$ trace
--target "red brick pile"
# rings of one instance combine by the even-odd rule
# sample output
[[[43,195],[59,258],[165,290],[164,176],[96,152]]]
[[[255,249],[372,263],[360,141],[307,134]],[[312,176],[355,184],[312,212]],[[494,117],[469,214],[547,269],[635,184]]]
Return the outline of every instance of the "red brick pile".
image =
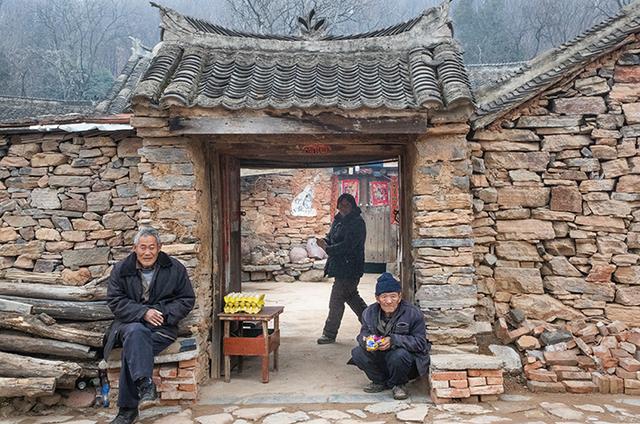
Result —
[[[197,358],[170,363],[156,364],[153,371],[153,379],[158,391],[161,405],[168,405],[189,404],[194,403],[197,398],[198,388],[196,374]],[[108,372],[111,388],[117,390],[120,370],[119,368],[110,368]]]
[[[529,390],[537,392],[603,393],[640,395],[640,329],[629,329],[624,323],[617,321],[607,324],[603,322],[587,323],[583,321],[573,322],[561,327],[545,323],[537,325],[524,320],[518,328],[510,330],[505,318],[498,320],[496,334],[505,343],[513,343],[521,351],[524,358],[524,370]]]
[[[459,371],[440,371],[432,370],[430,375],[431,393],[432,401],[437,404],[449,402],[453,399],[467,399],[470,401],[491,401],[496,400],[496,396],[504,392],[503,379],[503,371],[500,369],[471,369]]]

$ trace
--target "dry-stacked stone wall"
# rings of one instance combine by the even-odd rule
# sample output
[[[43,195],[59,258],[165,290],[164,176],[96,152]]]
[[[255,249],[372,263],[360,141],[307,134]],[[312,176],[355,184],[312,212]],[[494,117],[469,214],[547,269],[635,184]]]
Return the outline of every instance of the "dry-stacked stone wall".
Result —
[[[511,309],[520,310],[529,319],[560,323],[581,321],[606,323],[618,320],[631,327],[640,327],[640,158],[638,140],[640,134],[640,44],[636,42],[623,50],[602,58],[495,124],[494,128],[484,129],[471,134],[473,176],[471,180],[475,218],[473,231],[475,242],[474,255],[479,291],[478,318],[490,321],[508,314]]]
[[[136,231],[139,212],[138,191],[141,181],[138,165],[140,161],[138,150],[142,145],[141,140],[133,135],[120,133],[98,136],[59,133],[15,135],[3,138],[0,150],[0,211],[2,225],[0,229],[0,268],[10,275],[15,271],[59,274],[63,284],[83,285],[93,278],[103,276],[113,261],[123,258],[128,252]]]
[[[318,255],[314,256],[314,248],[306,248],[309,239],[328,234],[331,222],[332,184],[332,169],[302,169],[242,177],[241,186],[242,234],[243,278],[250,281],[270,280],[292,282],[298,279],[305,281],[315,281],[322,278],[324,264],[325,260]],[[302,200],[306,196],[306,205]]]

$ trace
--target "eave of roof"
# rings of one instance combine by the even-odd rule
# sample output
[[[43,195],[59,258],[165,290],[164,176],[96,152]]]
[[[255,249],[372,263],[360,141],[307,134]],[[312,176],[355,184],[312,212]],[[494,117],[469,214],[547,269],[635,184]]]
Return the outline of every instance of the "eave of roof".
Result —
[[[628,36],[635,33],[640,32],[640,0],[636,0],[624,8],[615,16],[600,23],[569,42],[538,56],[533,59],[521,70],[499,84],[480,88],[475,93],[477,108],[476,113],[471,117],[473,129],[486,127],[509,112],[550,88],[553,84],[570,75],[578,69],[604,55],[613,51],[630,42]]]
[[[452,39],[447,0],[439,7],[429,9],[418,18],[383,30],[356,35],[307,40],[297,37],[262,36],[232,31],[197,19],[186,17],[172,10],[158,6],[162,15],[163,40],[156,48],[152,64],[135,91],[133,102],[165,108],[173,106],[243,109],[335,108],[349,110],[364,108],[411,109],[417,110],[444,109],[473,104],[473,100],[459,45]]]

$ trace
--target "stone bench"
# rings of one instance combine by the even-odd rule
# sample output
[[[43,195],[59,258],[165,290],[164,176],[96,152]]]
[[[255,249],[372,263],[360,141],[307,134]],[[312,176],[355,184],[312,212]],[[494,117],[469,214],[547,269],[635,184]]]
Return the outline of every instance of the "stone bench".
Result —
[[[503,361],[493,356],[474,354],[436,354],[431,356],[431,361],[429,375],[431,399],[434,403],[439,404],[459,400],[471,402],[496,400],[497,396],[504,392],[503,375]]]
[[[153,379],[157,387],[161,405],[191,404],[197,400],[198,392],[198,383],[203,379],[206,366],[200,362],[200,345],[195,337],[179,338],[154,358]],[[112,400],[117,399],[117,393],[121,363],[120,359],[121,349],[114,349],[109,357],[107,364],[108,368],[108,376],[112,390],[111,395]]]

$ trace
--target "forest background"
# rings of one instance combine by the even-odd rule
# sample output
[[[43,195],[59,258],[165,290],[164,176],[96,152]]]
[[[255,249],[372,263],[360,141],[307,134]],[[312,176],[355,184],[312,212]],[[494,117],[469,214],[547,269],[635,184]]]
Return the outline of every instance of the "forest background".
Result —
[[[0,0],[0,95],[71,100],[97,100],[103,97],[129,57],[132,43],[130,36],[139,40],[150,49],[159,41],[159,12],[145,0]],[[614,15],[633,0],[453,0],[451,5],[455,36],[463,46],[466,64],[510,63],[529,60],[538,54],[571,39],[584,30]],[[334,34],[358,33],[381,28],[413,18],[429,7],[440,4],[442,0],[156,0],[161,4],[185,14],[231,28],[256,33],[283,34],[298,34],[297,17],[304,16],[314,7],[319,16],[327,18],[328,32]]]

